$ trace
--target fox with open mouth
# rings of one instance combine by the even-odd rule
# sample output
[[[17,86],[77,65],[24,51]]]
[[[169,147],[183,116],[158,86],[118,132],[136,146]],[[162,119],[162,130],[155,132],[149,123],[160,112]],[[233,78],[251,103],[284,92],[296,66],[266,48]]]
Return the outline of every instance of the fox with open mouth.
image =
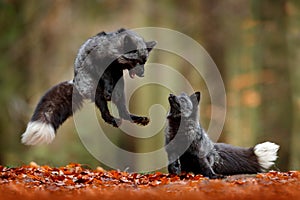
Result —
[[[92,100],[99,109],[103,120],[116,128],[121,124],[121,118],[142,125],[146,125],[150,122],[148,118],[134,115],[130,113],[126,107],[125,102],[124,82],[123,71],[128,70],[131,78],[144,76],[144,66],[149,56],[150,51],[155,47],[157,41],[152,41],[146,42],[143,38],[133,31],[121,28],[117,31],[108,33],[101,32],[87,40],[79,49],[74,65],[74,79],[60,83],[48,90],[40,100],[28,125],[26,130],[22,136],[22,143],[29,145],[34,145],[52,142],[55,136],[56,131],[63,122],[81,108],[84,99]],[[108,101],[112,101],[116,106],[118,110],[120,118],[116,118],[111,115],[107,103]]]

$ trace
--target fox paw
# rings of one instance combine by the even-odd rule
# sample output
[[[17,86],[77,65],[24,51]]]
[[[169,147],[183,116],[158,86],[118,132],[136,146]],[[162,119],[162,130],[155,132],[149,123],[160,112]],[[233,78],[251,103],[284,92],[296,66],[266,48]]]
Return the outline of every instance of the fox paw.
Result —
[[[135,123],[145,126],[150,122],[149,118],[145,117],[142,117],[134,116],[132,117],[131,117],[134,123]]]
[[[225,178],[225,176],[220,174],[211,174],[213,175],[207,176],[211,179],[221,179]]]
[[[177,162],[175,162],[171,164],[168,166],[168,171],[170,174],[174,174],[179,175],[181,174],[181,167],[179,163]]]

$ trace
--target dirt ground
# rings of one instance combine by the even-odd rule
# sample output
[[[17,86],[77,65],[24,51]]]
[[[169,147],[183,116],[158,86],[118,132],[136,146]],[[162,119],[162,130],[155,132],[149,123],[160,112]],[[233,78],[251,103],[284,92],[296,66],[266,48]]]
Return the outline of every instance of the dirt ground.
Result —
[[[131,173],[119,171],[106,171],[100,168],[94,170],[86,168],[79,164],[70,164],[66,166],[57,168],[46,166],[39,166],[32,162],[30,165],[16,168],[9,168],[0,166],[0,199],[37,199],[41,200],[46,199],[58,200],[63,199],[145,199],[203,199],[207,200],[212,199],[262,199],[266,200],[271,199],[300,199],[300,171],[279,172],[275,171],[253,175],[241,175],[229,176],[223,179],[211,180],[206,178],[201,175],[185,174],[180,176],[165,174],[159,172],[148,174]]]

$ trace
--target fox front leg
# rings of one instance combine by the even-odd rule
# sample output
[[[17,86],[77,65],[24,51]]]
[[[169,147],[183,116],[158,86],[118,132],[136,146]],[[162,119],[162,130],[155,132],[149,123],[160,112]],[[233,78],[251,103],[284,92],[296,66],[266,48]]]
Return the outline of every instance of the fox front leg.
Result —
[[[178,156],[176,152],[176,147],[169,144],[171,140],[171,139],[168,135],[165,139],[166,145],[166,149],[168,161],[168,171],[170,174],[174,174],[179,175],[181,174],[181,164]]]
[[[149,120],[147,117],[137,116],[130,113],[129,112],[126,107],[125,99],[124,86],[124,81],[122,77],[119,81],[119,82],[115,87],[113,92],[113,96],[112,100],[117,107],[118,109],[119,114],[122,119],[128,120],[135,123],[146,126],[149,122]]]
[[[114,126],[114,127],[118,127],[121,123],[121,120],[117,118],[114,118],[110,113],[107,105],[107,101],[108,101],[105,96],[103,91],[100,88],[98,84],[98,87],[96,91],[95,99],[95,103],[99,110],[100,110],[101,114],[102,117],[104,121]]]
[[[168,165],[168,171],[170,174],[174,174],[179,175],[181,174],[181,165],[179,159],[176,160]]]
[[[211,179],[217,179],[222,178],[225,176],[221,175],[215,173],[210,165],[210,164],[207,158],[202,158],[198,160],[201,170],[201,173],[202,175]]]

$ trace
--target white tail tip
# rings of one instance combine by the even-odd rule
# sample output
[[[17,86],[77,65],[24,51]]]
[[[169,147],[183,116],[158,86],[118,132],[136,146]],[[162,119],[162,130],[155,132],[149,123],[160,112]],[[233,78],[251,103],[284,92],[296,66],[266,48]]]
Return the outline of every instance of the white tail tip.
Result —
[[[54,140],[55,136],[55,131],[52,125],[50,124],[45,123],[37,121],[33,121],[28,123],[26,130],[22,135],[22,137],[21,142],[25,144],[26,145],[33,145],[48,144],[52,142]]]
[[[258,161],[263,171],[270,168],[273,165],[277,158],[277,152],[279,149],[279,145],[276,144],[271,142],[263,142],[265,143],[257,144],[254,148],[254,152],[258,159]]]

